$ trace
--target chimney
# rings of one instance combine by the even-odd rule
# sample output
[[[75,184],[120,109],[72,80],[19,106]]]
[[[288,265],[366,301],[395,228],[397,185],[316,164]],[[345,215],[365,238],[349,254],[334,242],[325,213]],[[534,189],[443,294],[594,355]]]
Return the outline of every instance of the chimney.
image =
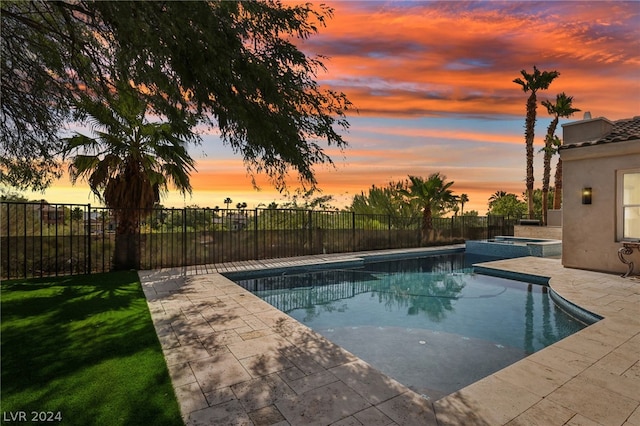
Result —
[[[611,121],[603,117],[598,117],[592,120],[590,112],[585,112],[583,120],[576,121],[568,123],[562,125],[563,129],[563,145],[567,145],[571,144],[596,141],[610,133],[614,125]]]

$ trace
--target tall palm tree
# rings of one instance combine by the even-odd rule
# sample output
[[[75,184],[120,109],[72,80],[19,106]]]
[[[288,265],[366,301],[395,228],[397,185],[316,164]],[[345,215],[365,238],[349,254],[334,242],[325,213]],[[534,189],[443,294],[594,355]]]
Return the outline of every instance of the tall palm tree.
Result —
[[[433,214],[442,212],[445,208],[453,202],[456,198],[450,189],[454,182],[445,182],[446,177],[434,172],[426,181],[422,177],[414,176],[409,176],[410,183],[407,189],[403,189],[399,192],[405,196],[422,210],[422,218],[421,235],[423,243],[428,242],[430,233],[433,229]]]
[[[553,119],[549,125],[547,130],[547,134],[545,139],[544,156],[543,187],[542,185],[542,221],[543,225],[547,224],[548,195],[549,190],[551,167],[551,159],[561,142],[555,133],[560,117],[569,117],[574,113],[581,110],[572,107],[573,96],[567,96],[564,92],[557,95],[554,103],[548,100],[542,101],[542,105],[546,107],[549,114],[553,116]],[[558,182],[555,182],[556,186],[554,192],[558,191]],[[555,206],[555,192],[554,194],[554,208]],[[560,188],[562,184],[560,180]],[[558,166],[561,168],[561,164]]]
[[[86,98],[80,101],[79,107],[86,112],[92,125],[95,138],[78,133],[63,140],[67,144],[63,155],[70,160],[69,172],[73,185],[79,179],[86,180],[94,194],[111,209],[117,222],[116,231],[116,245],[113,262],[114,269],[130,269],[139,267],[138,232],[141,215],[149,212],[167,191],[170,183],[183,194],[191,192],[189,174],[195,170],[193,161],[186,149],[186,145],[194,139],[194,135],[169,122],[149,122],[146,118],[147,106],[136,91],[128,86],[121,84],[115,94],[104,103]]]
[[[229,205],[233,202],[231,198],[227,197],[226,199],[225,197],[224,204],[226,204],[227,211],[229,209]]]
[[[464,194],[461,194],[459,198],[459,202],[461,206],[461,215],[464,215],[464,206],[469,200],[469,198],[467,194],[463,193]]]
[[[533,218],[534,213],[533,198],[534,177],[533,162],[533,145],[535,133],[535,129],[537,102],[537,90],[547,90],[554,79],[558,77],[560,73],[556,71],[540,71],[534,64],[533,73],[529,74],[525,70],[521,70],[523,79],[519,78],[514,79],[513,82],[522,86],[523,91],[530,94],[527,100],[526,109],[525,135],[526,151],[526,189],[528,204],[529,217]]]

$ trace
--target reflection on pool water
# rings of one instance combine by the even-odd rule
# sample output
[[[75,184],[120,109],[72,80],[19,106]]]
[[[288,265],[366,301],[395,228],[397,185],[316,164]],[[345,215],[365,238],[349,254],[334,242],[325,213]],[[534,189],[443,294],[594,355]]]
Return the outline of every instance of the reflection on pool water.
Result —
[[[460,253],[415,259],[370,263],[354,269],[325,270],[291,274],[281,272],[277,275],[235,281],[245,288],[412,389],[432,399],[438,399],[498,370],[581,329],[585,326],[556,307],[543,286],[472,273],[470,264],[480,259]]]

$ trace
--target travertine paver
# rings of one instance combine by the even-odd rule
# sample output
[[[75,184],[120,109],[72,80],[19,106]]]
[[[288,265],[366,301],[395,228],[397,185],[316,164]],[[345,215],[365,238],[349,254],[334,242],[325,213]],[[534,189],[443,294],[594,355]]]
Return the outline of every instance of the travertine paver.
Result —
[[[368,402],[352,389],[342,382],[338,381],[309,391],[303,394],[277,401],[275,405],[280,411],[288,422],[294,425],[327,425],[371,407]]]
[[[545,397],[568,381],[571,380],[572,376],[562,371],[546,365],[542,365],[527,359],[525,359],[510,368],[501,370],[493,375],[503,381],[516,385],[521,385],[525,382],[529,391],[541,397]]]
[[[544,426],[556,424],[564,424],[570,420],[575,416],[574,412],[562,406],[547,399],[543,399],[538,403],[525,412],[514,419],[507,424],[509,426]]]
[[[357,392],[370,403],[374,405],[393,398],[405,392],[404,386],[397,382],[382,376],[373,368],[362,360],[357,361],[335,367],[329,370],[335,376]]]
[[[563,268],[557,259],[520,258],[488,263],[482,266],[520,273],[550,277],[550,285],[561,297],[605,318],[599,322],[486,378],[435,402],[425,399],[271,306],[217,273],[230,270],[261,269],[270,265],[264,261],[140,272],[143,288],[164,353],[185,423],[189,425],[427,425],[431,424],[448,425],[613,425],[640,426],[640,282],[611,275]],[[381,252],[356,254],[311,256],[272,262],[283,267],[322,262],[343,263]]]
[[[262,377],[253,379],[234,385],[230,388],[248,412],[251,412],[274,404],[285,399],[290,399],[295,398],[296,394],[292,390],[276,373]]]
[[[225,353],[216,353],[213,357],[203,358],[189,363],[200,386],[203,392],[208,392],[219,388],[228,386],[250,380],[252,378],[236,357],[231,352]]]
[[[480,422],[490,425],[501,425],[507,423],[539,402],[542,398],[529,389],[527,383],[514,384],[492,375],[434,403],[438,420],[443,425],[476,424]]]
[[[405,392],[375,406],[382,412],[399,425],[411,426],[436,425],[436,417],[431,402],[423,398],[415,392]]]
[[[585,377],[578,376],[558,389],[548,397],[550,400],[603,425],[622,425],[638,406],[638,401],[628,398],[617,392],[602,388]],[[638,398],[639,393],[634,397]]]
[[[563,268],[558,261],[536,258],[522,258],[495,262],[489,264],[498,269],[516,272],[532,273],[551,278],[550,285],[560,296],[590,311],[606,317],[599,322],[481,381],[434,403],[439,422],[448,419],[462,423],[472,420],[484,421],[488,424],[503,424],[506,417],[498,418],[496,412],[506,413],[504,404],[514,403],[523,392],[532,392],[527,377],[523,374],[519,389],[513,389],[513,395],[500,397],[500,393],[505,391],[504,380],[516,385],[518,380],[515,372],[522,369],[522,365],[531,362],[540,366],[537,374],[544,376],[549,367],[573,377],[568,381],[561,383],[566,377],[554,377],[555,383],[546,386],[544,400],[538,395],[539,400],[529,408],[525,409],[512,420],[516,424],[531,419],[550,425],[574,424],[633,425],[632,417],[640,405],[640,382],[636,376],[628,382],[626,374],[640,361],[640,348],[636,344],[640,339],[640,304],[627,302],[623,299],[634,299],[640,292],[639,283],[612,275]],[[540,411],[541,402],[552,403],[559,416],[551,418]],[[491,380],[495,382],[493,386],[484,388]],[[528,374],[536,374],[536,368]]]
[[[383,426],[392,424],[394,422],[380,410],[374,407],[371,407],[355,414],[353,416],[360,424],[370,426]]]

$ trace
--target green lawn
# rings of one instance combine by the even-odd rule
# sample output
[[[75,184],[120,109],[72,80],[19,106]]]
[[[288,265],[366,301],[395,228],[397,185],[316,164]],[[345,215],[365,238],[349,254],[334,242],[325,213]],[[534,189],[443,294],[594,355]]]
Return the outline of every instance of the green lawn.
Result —
[[[1,285],[1,402],[2,422],[22,411],[30,421],[33,412],[52,412],[60,420],[52,424],[75,425],[182,425],[179,409],[161,350],[136,272],[114,273],[43,279],[5,281]]]

